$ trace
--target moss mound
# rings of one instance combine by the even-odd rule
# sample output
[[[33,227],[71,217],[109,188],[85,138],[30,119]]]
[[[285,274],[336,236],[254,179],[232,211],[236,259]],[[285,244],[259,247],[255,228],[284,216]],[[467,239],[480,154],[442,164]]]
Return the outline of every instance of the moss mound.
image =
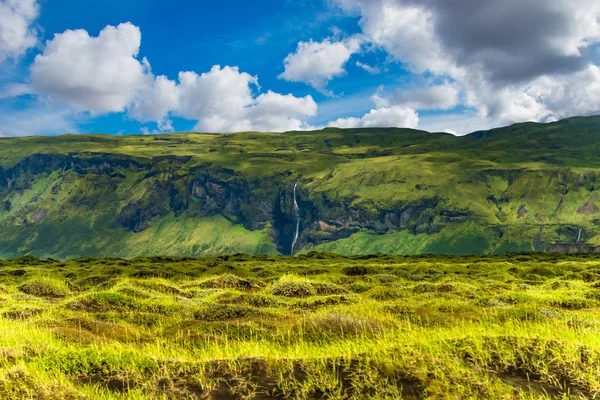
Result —
[[[31,280],[19,286],[18,289],[22,292],[33,296],[49,298],[57,298],[64,297],[70,294],[70,290],[64,281],[46,278],[40,278],[38,279]]]

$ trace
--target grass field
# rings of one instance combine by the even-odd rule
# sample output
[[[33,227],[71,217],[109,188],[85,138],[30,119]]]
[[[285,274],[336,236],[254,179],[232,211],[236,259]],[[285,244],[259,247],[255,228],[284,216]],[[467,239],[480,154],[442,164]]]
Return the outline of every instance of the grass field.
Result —
[[[600,398],[600,256],[563,256],[547,254],[459,257],[344,257],[312,253],[295,257],[271,257],[227,256],[209,259],[148,258],[124,259],[81,259],[69,261],[42,261],[30,256],[0,263],[0,399],[323,399],[467,398],[498,399]]]

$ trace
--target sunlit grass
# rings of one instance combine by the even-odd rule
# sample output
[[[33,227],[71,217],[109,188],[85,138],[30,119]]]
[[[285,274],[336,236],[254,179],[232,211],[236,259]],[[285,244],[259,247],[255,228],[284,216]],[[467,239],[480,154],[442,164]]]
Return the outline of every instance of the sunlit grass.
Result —
[[[169,258],[107,259],[85,259],[65,262],[43,262],[30,257],[3,263],[0,269],[0,398],[166,399],[171,398],[340,398],[473,398],[492,399],[593,398],[600,395],[600,312],[600,259],[593,257],[563,257],[551,255],[526,255],[499,257],[389,257],[354,259],[318,254],[293,258],[236,256],[202,260]]]

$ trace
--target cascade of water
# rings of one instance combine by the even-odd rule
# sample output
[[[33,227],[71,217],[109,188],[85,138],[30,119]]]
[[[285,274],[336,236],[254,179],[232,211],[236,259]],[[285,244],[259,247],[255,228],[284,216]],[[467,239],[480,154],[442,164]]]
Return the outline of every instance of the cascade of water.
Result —
[[[300,220],[300,210],[297,202],[297,198],[296,194],[298,185],[300,180],[298,179],[295,184],[293,191],[293,207],[294,215],[296,222],[296,227],[294,239],[291,246],[291,253],[293,256],[295,247],[299,236]]]
[[[581,239],[582,233],[582,229],[580,228],[577,239],[576,243],[579,243]]]

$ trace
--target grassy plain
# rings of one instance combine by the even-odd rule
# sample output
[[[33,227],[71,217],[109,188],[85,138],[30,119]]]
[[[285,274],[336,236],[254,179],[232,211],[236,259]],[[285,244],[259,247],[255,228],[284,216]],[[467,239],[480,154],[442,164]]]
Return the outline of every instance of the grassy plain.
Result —
[[[547,254],[457,257],[427,256],[410,257],[372,256],[347,258],[326,254],[311,253],[295,257],[247,256],[242,255],[205,259],[159,257],[126,259],[39,260],[30,256],[0,263],[0,399],[71,399],[394,399],[398,398],[501,399],[600,398],[600,257],[595,255],[563,256]]]

